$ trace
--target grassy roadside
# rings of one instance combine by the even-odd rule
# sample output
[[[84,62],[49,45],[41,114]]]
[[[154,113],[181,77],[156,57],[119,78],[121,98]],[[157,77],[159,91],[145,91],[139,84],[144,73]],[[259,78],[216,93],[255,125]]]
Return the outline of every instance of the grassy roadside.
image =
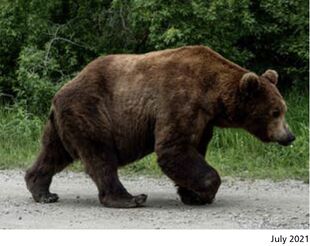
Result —
[[[241,130],[224,129],[216,129],[206,157],[211,164],[218,170],[222,176],[226,175],[247,178],[270,178],[274,180],[291,179],[296,179],[308,181],[309,177],[309,113],[308,94],[295,91],[291,91],[285,98],[287,102],[289,110],[287,116],[287,120],[291,127],[297,138],[293,145],[288,147],[284,147],[273,144],[263,144],[247,133]],[[39,149],[40,143],[40,137],[44,121],[43,119],[29,114],[20,108],[16,107],[0,107],[0,169],[25,168],[31,165]],[[138,173],[156,175],[160,175],[161,173],[156,163],[156,157],[155,154],[148,156],[132,165],[125,167],[122,173]],[[81,171],[82,167],[78,162],[71,167],[72,170]]]

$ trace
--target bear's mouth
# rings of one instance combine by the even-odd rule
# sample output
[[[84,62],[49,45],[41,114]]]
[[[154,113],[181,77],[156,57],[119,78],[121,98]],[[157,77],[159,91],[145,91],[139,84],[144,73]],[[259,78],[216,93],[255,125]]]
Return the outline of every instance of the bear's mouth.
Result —
[[[292,141],[277,141],[277,143],[283,146],[288,146],[292,144],[293,143],[293,139]]]

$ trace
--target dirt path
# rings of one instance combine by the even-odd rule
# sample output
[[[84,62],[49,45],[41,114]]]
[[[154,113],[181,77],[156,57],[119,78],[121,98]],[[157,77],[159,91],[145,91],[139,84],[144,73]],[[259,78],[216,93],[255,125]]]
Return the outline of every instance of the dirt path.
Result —
[[[93,183],[86,175],[68,172],[62,173],[54,178],[51,191],[59,194],[60,198],[59,203],[49,204],[36,204],[30,197],[23,180],[23,171],[0,171],[0,228],[85,228],[96,229],[113,228],[118,229],[125,228],[129,229],[140,228],[187,228],[230,229],[247,228],[251,229],[264,228],[283,228],[296,229],[309,228],[309,185],[298,181],[287,181],[274,183],[266,180],[254,181],[242,181],[229,178],[225,178],[215,201],[212,205],[197,207],[183,205],[178,198],[171,182],[165,178],[157,179],[146,177],[125,177],[121,180],[132,194],[143,193],[149,194],[146,207],[135,209],[111,209],[102,207],[97,200],[97,192]]]

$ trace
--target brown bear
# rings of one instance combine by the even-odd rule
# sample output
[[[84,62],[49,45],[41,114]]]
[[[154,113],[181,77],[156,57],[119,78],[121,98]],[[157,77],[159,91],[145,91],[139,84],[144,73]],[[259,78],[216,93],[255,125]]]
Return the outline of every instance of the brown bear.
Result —
[[[35,201],[47,203],[58,201],[57,194],[50,193],[49,188],[54,174],[62,170],[75,160],[80,160],[85,164],[86,170],[97,186],[99,193],[99,199],[102,204],[109,207],[139,207],[147,200],[144,194],[134,196],[127,192],[118,177],[117,171],[119,167],[135,161],[155,151],[157,155],[159,166],[168,177],[173,180],[183,203],[197,205],[211,203],[221,183],[220,178],[216,170],[209,165],[204,158],[214,127],[224,127],[243,128],[264,142],[277,142],[283,145],[289,145],[295,137],[289,130],[285,120],[286,105],[276,86],[279,74],[272,70],[268,70],[260,76],[241,67],[224,58],[209,48],[202,46],[189,46],[137,55],[110,55],[98,58],[89,64],[71,81],[62,87],[53,99],[50,117],[45,128],[41,152],[33,166],[27,172],[25,178],[27,185]]]

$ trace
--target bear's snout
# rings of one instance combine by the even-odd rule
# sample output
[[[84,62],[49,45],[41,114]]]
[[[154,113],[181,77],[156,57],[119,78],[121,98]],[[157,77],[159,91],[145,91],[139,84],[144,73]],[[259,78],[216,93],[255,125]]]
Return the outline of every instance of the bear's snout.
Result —
[[[288,145],[292,144],[292,143],[295,139],[295,137],[293,133],[289,131],[288,130],[286,138],[282,140],[278,141],[279,144],[284,146],[288,146]]]
[[[290,145],[295,139],[295,137],[293,133],[291,131],[289,127],[284,118],[283,116],[282,118],[274,121],[270,123],[268,129],[269,137],[270,141],[275,142],[276,142],[281,145],[286,146]]]

